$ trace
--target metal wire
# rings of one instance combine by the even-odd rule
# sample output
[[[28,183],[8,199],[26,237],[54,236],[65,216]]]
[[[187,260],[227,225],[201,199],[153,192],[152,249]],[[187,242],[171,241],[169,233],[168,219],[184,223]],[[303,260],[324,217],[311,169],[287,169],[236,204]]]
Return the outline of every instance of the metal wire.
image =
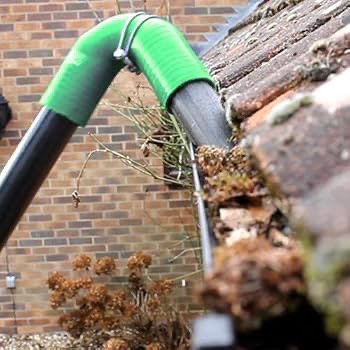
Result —
[[[129,27],[129,26],[134,19],[139,16],[145,14],[144,12],[138,12],[129,17],[129,18],[126,22],[122,30],[122,32],[117,46],[117,50],[121,50],[124,42],[124,40],[126,36],[127,31]]]
[[[117,48],[114,52],[114,57],[118,60],[123,61],[128,67],[130,71],[139,75],[140,71],[137,66],[132,61],[128,56],[132,43],[138,31],[143,24],[150,19],[155,18],[159,18],[158,16],[152,15],[148,15],[139,21],[128,37],[127,36],[127,32],[130,25],[135,18],[141,15],[146,15],[146,12],[138,12],[129,17],[124,26],[119,40]],[[124,42],[126,38],[129,40],[126,43],[125,47],[123,47]]]
[[[15,294],[13,289],[10,289],[12,303],[12,307],[14,324],[14,328],[16,335],[18,332],[17,318],[16,307]],[[7,274],[11,273],[10,272],[10,267],[8,254],[7,243],[5,246],[5,257]]]
[[[132,42],[137,32],[144,22],[145,22],[150,19],[155,18],[160,18],[159,16],[153,15],[149,15],[149,16],[141,20],[134,29],[129,36],[129,39],[126,46],[125,47],[125,52],[127,56],[128,54],[128,53],[132,44]]]
[[[202,189],[198,170],[196,162],[194,148],[192,143],[190,143],[190,154],[192,163],[193,177],[195,193],[196,193],[197,203],[198,217],[200,229],[200,234],[202,250],[203,269],[205,274],[207,274],[212,271],[213,267],[212,245],[213,245],[207,217],[205,204],[202,195]]]

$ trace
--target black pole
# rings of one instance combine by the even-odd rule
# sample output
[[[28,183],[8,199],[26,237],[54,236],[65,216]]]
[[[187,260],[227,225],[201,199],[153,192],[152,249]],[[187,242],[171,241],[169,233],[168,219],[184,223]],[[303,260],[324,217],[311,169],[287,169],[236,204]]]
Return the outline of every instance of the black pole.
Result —
[[[2,249],[22,215],[45,179],[74,132],[77,126],[66,118],[50,110],[43,108],[38,115],[0,174],[0,250]]]
[[[201,81],[196,81],[188,84],[179,90],[174,96],[171,101],[170,108],[171,112],[181,121],[186,131],[189,135],[193,143],[198,146],[205,145],[210,145],[218,147],[227,148],[231,148],[230,138],[232,134],[231,130],[225,118],[225,112],[221,104],[217,93],[208,83]]]

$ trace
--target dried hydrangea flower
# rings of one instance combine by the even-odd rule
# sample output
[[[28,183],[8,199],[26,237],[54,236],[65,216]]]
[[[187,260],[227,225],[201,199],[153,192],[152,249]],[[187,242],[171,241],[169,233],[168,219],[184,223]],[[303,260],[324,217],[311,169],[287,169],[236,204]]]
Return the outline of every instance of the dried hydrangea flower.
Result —
[[[56,271],[49,275],[49,276],[47,281],[49,289],[54,290],[56,290],[62,288],[62,286],[65,280],[66,280],[64,276],[60,273]]]
[[[142,286],[142,276],[140,272],[139,271],[135,271],[130,273],[128,279],[129,287],[132,289],[137,290],[141,288]]]
[[[114,271],[116,270],[116,265],[114,259],[111,257],[103,257],[99,259],[98,259],[94,265],[94,271],[97,275],[106,274],[110,274]]]
[[[156,281],[152,284],[149,291],[159,296],[168,294],[172,291],[173,287],[174,286],[172,281],[164,279],[163,279]]]
[[[89,299],[85,296],[83,296],[76,299],[76,304],[81,310],[84,309],[88,309],[90,308]]]
[[[54,291],[50,296],[50,300],[49,298],[51,308],[54,309],[56,309],[61,306],[66,302],[66,299],[65,294],[59,291]]]
[[[85,326],[88,327],[92,327],[96,326],[99,322],[103,321],[104,317],[104,309],[103,309],[99,307],[94,307],[96,308],[91,309],[86,316],[85,316],[83,321]]]
[[[150,298],[147,302],[146,304],[149,311],[153,312],[157,310],[158,310],[161,305],[161,303],[159,299],[155,298]]]
[[[119,327],[120,327],[120,319],[116,316],[106,316],[103,318],[102,325],[102,329],[106,330],[108,331],[113,330]]]
[[[129,257],[127,266],[130,271],[138,270],[143,268],[147,268],[151,265],[152,261],[152,257],[148,254],[141,252],[136,252],[131,256]]]
[[[128,343],[124,340],[120,338],[111,338],[103,345],[102,350],[128,350],[130,349]]]
[[[82,277],[75,280],[74,279],[75,288],[76,290],[85,289],[89,289],[91,286],[93,282],[91,278],[89,277]]]
[[[92,284],[89,290],[88,298],[90,302],[95,303],[103,303],[106,301],[107,297],[107,289],[106,285],[102,284]]]
[[[85,255],[80,255],[75,258],[72,263],[73,269],[75,271],[86,271],[90,269],[91,265],[91,259],[89,256]]]
[[[83,328],[83,319],[84,315],[82,312],[78,311],[72,311],[74,312],[66,313],[60,316],[58,321],[60,325],[64,330],[69,332],[73,334],[79,335],[81,332]]]
[[[152,343],[148,345],[146,345],[145,350],[161,350],[162,348],[160,344],[158,343]]]
[[[127,303],[124,308],[123,311],[123,315],[128,318],[133,317],[137,312],[137,306],[133,303]]]
[[[122,310],[127,299],[127,297],[124,291],[120,290],[118,290],[116,291],[110,295],[108,302],[108,307],[112,310]]]
[[[76,296],[79,290],[79,289],[76,288],[76,284],[74,280],[68,279],[66,279],[63,283],[60,290],[65,294],[67,298],[72,298]]]

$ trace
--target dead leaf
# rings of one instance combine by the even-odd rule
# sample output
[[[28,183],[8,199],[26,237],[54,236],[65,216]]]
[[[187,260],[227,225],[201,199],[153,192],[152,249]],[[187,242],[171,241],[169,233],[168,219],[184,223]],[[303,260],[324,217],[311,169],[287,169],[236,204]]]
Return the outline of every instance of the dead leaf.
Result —
[[[269,199],[265,198],[262,202],[262,206],[250,206],[248,209],[255,220],[264,224],[268,224],[270,220],[272,215],[276,212],[276,208]]]
[[[241,228],[248,228],[256,223],[256,219],[254,218],[249,210],[241,208],[221,208],[220,211],[220,218],[226,226],[232,229],[233,230]]]
[[[291,242],[290,238],[275,228],[271,228],[269,232],[269,237],[273,245],[284,246],[282,247],[287,247],[291,246]]]
[[[226,245],[231,246],[237,242],[244,239],[249,239],[256,238],[257,236],[257,229],[253,227],[254,228],[252,228],[248,230],[244,228],[240,228],[235,230],[233,230],[229,233],[228,237],[226,237],[225,241]]]

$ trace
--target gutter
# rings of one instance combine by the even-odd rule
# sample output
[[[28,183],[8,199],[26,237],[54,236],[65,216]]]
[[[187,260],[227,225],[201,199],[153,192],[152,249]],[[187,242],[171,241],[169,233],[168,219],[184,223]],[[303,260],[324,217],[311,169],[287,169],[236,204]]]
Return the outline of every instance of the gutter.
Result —
[[[204,57],[210,50],[218,44],[225,39],[245,22],[260,6],[266,2],[266,0],[249,0],[243,5],[238,4],[233,6],[235,11],[232,16],[228,18],[226,23],[217,26],[216,32],[206,35],[207,41],[201,44],[195,46],[195,50],[200,58]]]
[[[228,313],[209,312],[196,318],[193,323],[192,345],[191,350],[234,350],[236,341],[233,317]],[[190,144],[190,153],[192,165],[194,189],[195,191],[199,225],[202,254],[202,259],[204,275],[207,278],[212,272],[214,267],[213,256],[213,250],[217,244],[217,240],[215,238],[212,230],[212,226],[209,222],[207,212],[207,208],[202,194],[203,192],[200,174],[197,165],[193,144]]]

